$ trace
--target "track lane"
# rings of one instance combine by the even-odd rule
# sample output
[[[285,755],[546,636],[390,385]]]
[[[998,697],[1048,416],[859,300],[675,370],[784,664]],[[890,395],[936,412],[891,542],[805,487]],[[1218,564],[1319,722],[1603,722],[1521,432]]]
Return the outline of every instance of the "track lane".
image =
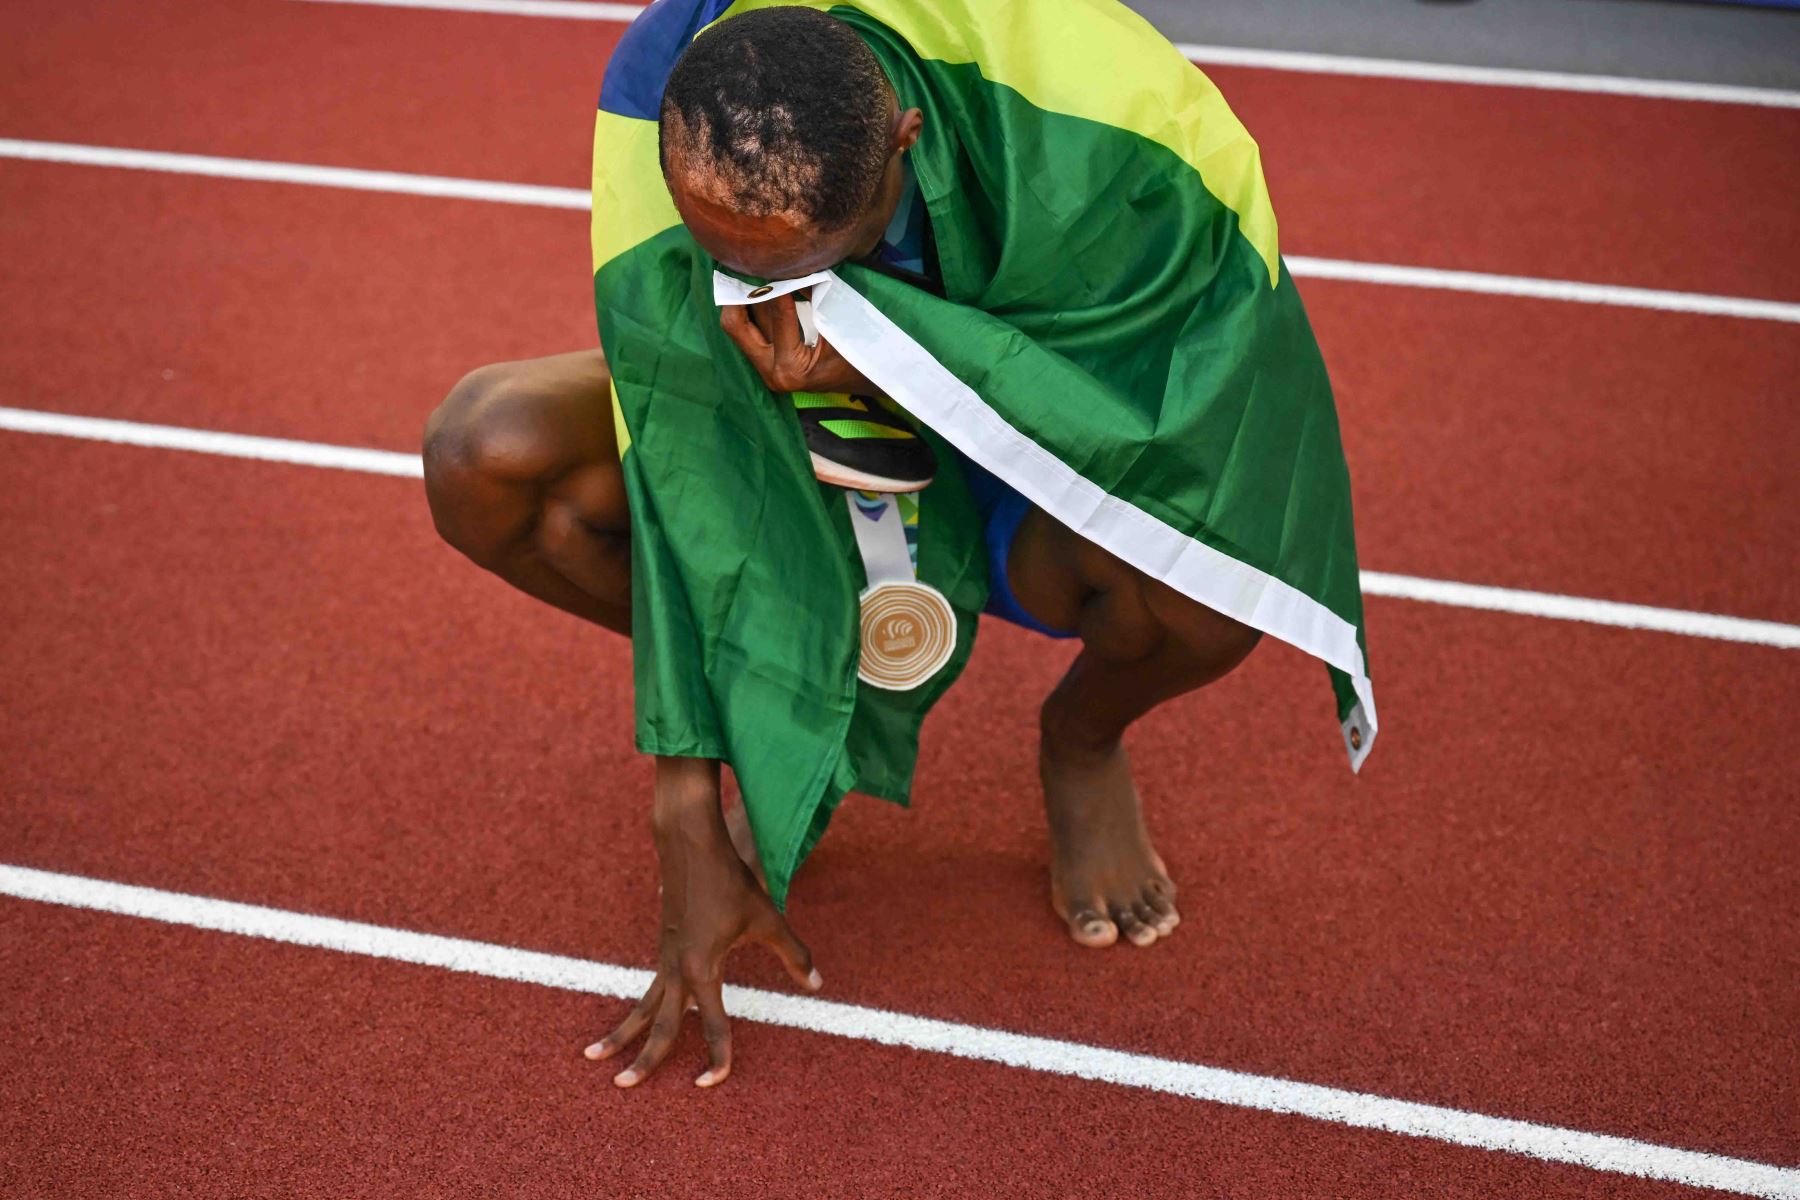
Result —
[[[23,1196],[238,1196],[246,1193],[469,1196],[647,1195],[709,1197],[726,1190],[789,1194],[805,1180],[856,1195],[1100,1196],[1162,1194],[1392,1196],[1396,1187],[1445,1196],[1695,1198],[1691,1189],[1067,1080],[1031,1078],[1000,1068],[764,1028],[751,1031],[731,1086],[699,1094],[689,1084],[698,1038],[682,1040],[679,1067],[622,1096],[576,1050],[596,1024],[588,997],[1,900],[0,924],[28,935],[0,943],[0,1004],[43,1015],[26,1042],[10,1041],[6,1060],[17,1086],[45,1102],[40,1113],[0,1108],[0,1137],[20,1150],[0,1165],[0,1184]]]
[[[1775,651],[1377,602],[1371,620],[1393,745],[1360,780],[1346,775],[1323,726],[1318,671],[1298,654],[1270,648],[1214,693],[1153,715],[1133,740],[1158,839],[1184,885],[1189,921],[1175,941],[1146,955],[1095,955],[1066,944],[1043,903],[1043,840],[1031,797],[1031,712],[1067,652],[990,624],[973,669],[928,728],[915,813],[853,801],[797,884],[795,913],[836,998],[1776,1162],[1800,1159],[1790,1079],[1800,941],[1760,916],[1800,904],[1783,724],[1800,691],[1791,658]],[[0,860],[634,964],[646,961],[654,879],[643,821],[647,766],[630,752],[627,647],[507,592],[436,545],[411,485],[401,481],[0,435],[33,488],[6,495],[0,546],[21,573],[0,603],[1,655],[15,666],[0,742],[25,749],[0,765],[13,816],[0,840]],[[748,955],[733,970],[744,983],[781,988],[773,966]]]
[[[1790,569],[1800,535],[1800,423],[1792,419],[1793,380],[1800,377],[1800,336],[1790,327],[1598,308],[1307,281],[1302,290],[1331,372],[1352,473],[1361,560],[1372,569],[1784,620],[1800,613],[1800,574]]]
[[[0,332],[0,358],[9,372],[9,401],[33,394],[91,398],[95,413],[415,451],[424,418],[461,374],[486,361],[537,356],[597,343],[583,216],[569,212],[11,162],[0,167],[11,219],[0,227],[0,290],[31,302],[14,306]]]
[[[1800,111],[1222,68],[1211,72],[1262,145],[1289,253],[1784,300],[1800,300],[1800,269],[1769,254],[1792,241],[1791,195],[1800,192]],[[602,67],[622,27],[608,23],[245,0],[156,1],[136,11],[130,37],[101,42],[93,33],[117,20],[99,0],[25,0],[0,17],[0,30],[15,31],[0,88],[0,135],[572,186],[588,180],[592,106]]]
[[[1788,326],[1313,281],[1302,284],[1334,377],[1356,488],[1362,560],[1371,569],[1777,620],[1800,619],[1800,575],[1773,569],[1800,543],[1800,427],[1787,414],[1791,379],[1800,374],[1800,338]],[[34,298],[0,333],[0,360],[13,406],[409,451],[428,412],[462,373],[478,364],[593,344],[581,213],[15,162],[0,165],[16,221],[0,228],[0,290]]]
[[[1298,657],[1264,654],[1220,701],[1234,710],[1215,726],[1212,705],[1171,713],[1138,747],[1166,849],[1205,873],[1200,899],[1215,929],[1201,946],[1114,964],[1098,988],[1092,963],[1053,941],[1054,927],[1039,909],[1041,854],[1025,783],[1032,693],[1054,674],[1054,660],[1008,629],[985,634],[989,682],[964,687],[928,734],[920,813],[855,804],[801,885],[821,897],[806,931],[842,964],[828,976],[859,999],[921,1008],[930,1001],[985,1022],[1027,996],[1038,1016],[1075,1037],[1167,1051],[1168,1044],[1204,1046],[1210,1061],[1287,1071],[1304,1054],[1309,1076],[1628,1132],[1658,1122],[1668,1141],[1704,1135],[1710,1148],[1794,1162],[1800,1130],[1768,1115],[1793,1112],[1791,1085],[1772,1074],[1800,1056],[1782,1016],[1793,1011],[1797,957],[1782,932],[1750,927],[1756,912],[1795,910],[1794,876],[1770,854],[1796,840],[1782,809],[1779,717],[1797,698],[1787,659],[1741,648],[1667,650],[1672,640],[1602,631],[1546,632],[1540,624],[1474,614],[1422,614],[1414,605],[1372,605],[1385,711],[1413,744],[1381,784],[1348,791],[1314,731],[1317,678]],[[93,469],[94,458],[57,460],[84,484],[114,485],[102,501],[87,492],[56,489],[56,511],[43,522],[47,559],[79,578],[45,599],[91,606],[91,616],[31,624],[44,644],[25,647],[58,678],[20,704],[40,752],[0,773],[0,791],[29,798],[25,848],[271,891],[270,901],[354,902],[459,929],[471,914],[540,945],[546,931],[571,952],[594,955],[594,930],[578,914],[618,913],[610,957],[639,962],[647,912],[648,858],[634,809],[607,795],[586,812],[564,812],[570,797],[641,785],[644,771],[626,750],[618,647],[568,662],[586,634],[550,635],[557,618],[492,590],[430,542],[415,495],[391,509],[370,492],[367,512],[322,516],[328,504],[393,481],[276,486],[266,476],[227,485],[210,467],[184,476],[210,503],[192,513],[157,474],[164,467]],[[1601,384],[1608,418],[1545,434],[1543,410],[1591,393],[1525,373],[1517,396],[1499,396],[1494,379],[1545,346],[1542,365],[1609,343],[1573,327],[1565,309],[1505,330],[1485,346],[1488,309],[1443,357],[1475,352],[1484,367],[1451,387],[1429,344],[1443,305],[1427,296],[1390,328],[1367,311],[1369,292],[1344,288],[1339,301],[1306,287],[1345,396],[1364,527],[1418,538],[1397,543],[1657,587],[1679,582],[1683,594],[1605,590],[1625,598],[1701,606],[1689,586],[1717,588],[1729,602],[1756,588],[1755,605],[1719,607],[1792,619],[1791,586],[1764,551],[1791,546],[1792,494],[1766,470],[1792,461],[1769,387],[1792,375],[1793,340],[1737,343],[1704,332],[1711,323],[1627,334],[1626,345],[1703,346],[1694,373],[1644,384],[1606,354],[1574,383]],[[582,274],[560,225],[534,235],[559,239],[554,254],[528,252],[479,220],[322,209],[289,225],[270,201],[262,222],[298,232],[297,245],[253,243],[279,268],[281,291],[245,286],[218,248],[241,245],[214,225],[215,245],[183,225],[211,221],[219,209],[177,193],[147,198],[141,190],[99,220],[123,211],[158,223],[156,238],[138,237],[68,301],[90,311],[106,297],[107,337],[121,335],[139,352],[116,354],[94,337],[1,342],[48,378],[79,385],[57,394],[172,408],[222,405],[248,430],[408,448],[423,411],[476,347],[506,347],[482,358],[561,349],[545,335],[575,329],[590,337],[583,278],[567,313],[526,282]],[[1405,161],[1332,131],[1327,157],[1306,160],[1331,205],[1310,206],[1287,189],[1281,154],[1297,143],[1280,121],[1303,123],[1317,141],[1320,111],[1345,107],[1284,89],[1266,118],[1247,103],[1248,91],[1217,74],[1267,150],[1290,249],[1373,258],[1328,244],[1422,221],[1392,246],[1439,246],[1496,260],[1400,260],[1580,275],[1550,259],[1610,268],[1592,279],[1786,296],[1791,273],[1769,282],[1767,251],[1792,225],[1771,223],[1757,205],[1792,188],[1744,197],[1735,170],[1756,171],[1792,126],[1733,139],[1734,120],[1671,135],[1699,135],[1727,154],[1673,184],[1651,175],[1689,152],[1649,155],[1650,134],[1578,114],[1569,136],[1609,137],[1607,177],[1589,180],[1583,163],[1556,163],[1557,177],[1583,186],[1553,201],[1504,191],[1531,186],[1518,172],[1520,143],[1542,142],[1543,127],[1492,140],[1479,179],[1500,190],[1451,188],[1415,164],[1463,143],[1434,141],[1438,112],[1459,110],[1432,88],[1350,106],[1368,136],[1414,138]],[[384,123],[346,102],[346,95],[308,96],[301,78],[283,100],[333,136],[317,145],[332,150],[377,133],[420,157],[509,155],[508,173],[585,159],[585,114],[598,68],[580,71],[582,118],[569,152],[539,140],[536,120],[521,113],[543,92],[544,77],[510,98],[491,85],[470,135],[466,78],[449,88],[428,58],[432,38],[396,43],[419,47],[398,121]],[[1295,1159],[1284,1136],[1211,1131],[1154,1165],[1183,1173],[1210,1169],[1222,1145],[1251,1147],[1243,1160],[1226,1157],[1216,1186],[1250,1193],[1391,1193],[1396,1184],[1440,1195],[1467,1182],[1454,1164],[1418,1167],[1335,1147]],[[227,70],[246,154],[273,130],[303,141],[318,132],[259,98],[273,50],[262,50]],[[396,287],[347,285],[308,239],[342,247],[366,226],[382,244],[367,273],[390,276],[435,232],[429,266],[395,278]],[[1143,1179],[1122,1178],[1106,1155],[1144,1161],[1107,1115],[1105,1136],[1076,1135],[1086,1159],[1069,1177],[1107,1192]],[[959,1135],[1013,1147],[963,1108],[959,1124],[915,1115],[902,1101],[876,1107],[933,1136],[905,1147],[928,1164]],[[343,35],[317,60],[335,68],[334,83],[392,68],[390,43]],[[111,302],[123,291],[147,311],[178,309],[197,295],[212,321],[127,329]],[[158,276],[157,239],[214,257],[197,293],[184,291],[181,271]],[[121,531],[117,507],[142,506],[121,534],[136,543],[125,555],[128,571],[90,571],[76,560]],[[7,118],[38,106],[49,120],[82,107],[62,104],[52,86],[0,102]],[[145,129],[166,134],[185,113],[179,79],[141,92],[168,100]],[[262,1152],[303,1172],[290,1127],[259,1124]],[[1716,194],[1732,195],[1718,240],[1690,249],[1692,213],[1720,209]],[[595,881],[571,868],[572,847],[598,846],[617,877]],[[1188,793],[1195,779],[1220,797],[1192,816],[1168,816],[1168,797]],[[1643,492],[1674,480],[1647,523],[1614,528],[1616,509],[1648,507]],[[871,1178],[928,1184],[895,1160],[858,1160]],[[1085,1094],[1058,1098],[1064,1106],[1037,1110],[1036,1128],[1066,1127]],[[1547,1190],[1539,1178],[1490,1180],[1470,1194]],[[1708,476],[1741,471],[1754,494],[1720,497]],[[1228,742],[1230,767],[1193,743],[1196,727]],[[394,562],[381,546],[409,520],[414,548]],[[1730,548],[1691,556],[1696,531],[1721,530]],[[1549,441],[1514,448],[1521,409]],[[510,1025],[536,1052],[544,1021],[532,1014]],[[469,744],[471,728],[489,728],[512,741],[505,750]],[[439,671],[464,681],[427,706],[421,727],[419,690],[444,690]],[[253,731],[212,731],[222,711],[260,722]],[[1469,120],[1505,118],[1517,108],[1487,97]],[[1370,495],[1370,461],[1406,493]],[[1579,591],[1561,578],[1466,577]],[[177,348],[174,379],[148,373],[157,352]],[[1019,1158],[984,1169],[981,1183],[1045,1152],[1034,1142]],[[465,764],[457,775],[448,763],[419,767],[454,742]],[[1477,473],[1500,450],[1507,492]],[[827,1102],[843,1070],[824,1072],[808,1095]],[[555,1147],[523,1165],[542,1174],[564,1166]],[[325,1114],[347,1130],[362,1109],[353,1100]],[[334,319],[329,346],[306,313],[356,314]],[[357,1078],[369,1093],[414,1062]],[[1348,844],[1324,849],[1293,844],[1327,830]],[[1556,695],[1527,695],[1508,681],[1555,682]],[[1374,565],[1447,574],[1435,564],[1375,559]],[[576,762],[558,761],[591,738],[612,738]],[[1633,213],[1629,230],[1606,225],[1619,200]],[[1323,244],[1296,246],[1315,212]],[[455,1075],[417,1097],[460,1095]],[[224,757],[200,764],[172,736]],[[427,1136],[455,1164],[454,1133]],[[198,1155],[215,1172],[216,1124]],[[343,861],[321,863],[317,847],[345,844]],[[210,138],[216,129],[205,105],[191,129]],[[1721,370],[1735,384],[1724,402],[1711,399]],[[794,1164],[777,1162],[767,1180],[778,1191]],[[1362,368],[1330,347],[1370,349]],[[290,1033],[288,1062],[316,1044]],[[159,540],[174,532],[182,549],[171,564]],[[1594,1194],[1596,1183],[1580,1172],[1570,1194]],[[1668,210],[1641,211],[1648,184]],[[230,997],[215,1011],[215,1028],[232,1024]],[[469,78],[492,80],[492,62],[471,64]],[[562,708],[543,722],[543,685]],[[996,704],[1002,678],[1026,689]],[[1187,1006],[1163,1012],[1172,983]],[[439,625],[427,634],[410,627],[426,612]],[[56,288],[21,293],[47,307]],[[1663,1077],[1671,1061],[1692,1069],[1676,1081]],[[115,61],[111,88],[135,77]],[[544,1132],[560,1148],[571,1123]],[[195,424],[189,411],[147,415]],[[497,657],[523,653],[524,664],[498,667]],[[902,910],[870,914],[870,897]],[[102,683],[128,663],[134,679]],[[1465,220],[1447,228],[1444,200]],[[433,108],[443,86],[456,108]],[[470,869],[471,851],[498,858]],[[312,44],[299,32],[282,53]],[[222,1089],[232,1112],[244,1092]],[[232,603],[197,598],[222,588]],[[1604,529],[1606,550],[1596,553],[1593,530]],[[100,714],[138,721],[147,734]]]
[[[590,178],[594,107],[604,64],[624,26],[295,4],[274,0],[152,0],[134,6],[128,22],[105,0],[22,0],[0,13],[7,71],[0,74],[0,129],[6,136],[101,141],[146,148],[579,186]]]
[[[1364,596],[1413,600],[1462,608],[1722,640],[1787,649],[1800,649],[1800,625],[1433,579],[1364,570],[1361,577]],[[0,429],[20,433],[333,469],[411,479],[422,479],[424,464],[418,454],[240,434],[0,406]]]
[[[1792,207],[1765,189],[1800,189],[1800,112],[1528,91],[1215,68],[1209,72],[1260,145],[1288,253],[1790,300],[1800,297],[1800,263],[1792,253],[1795,223]]]

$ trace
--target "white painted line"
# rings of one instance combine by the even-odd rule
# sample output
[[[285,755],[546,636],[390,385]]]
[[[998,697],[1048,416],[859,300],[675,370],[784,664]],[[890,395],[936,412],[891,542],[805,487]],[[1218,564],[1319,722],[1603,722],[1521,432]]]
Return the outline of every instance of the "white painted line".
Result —
[[[1515,68],[1501,68],[1175,42],[1176,47],[1191,60],[1202,64],[1484,86],[1512,87],[1658,99],[1800,108],[1800,91]],[[643,6],[624,3],[602,3],[579,0],[311,0],[319,2],[627,23],[641,13]]]
[[[1800,1170],[1672,1147],[1174,1060],[759,989],[726,986],[725,1003],[738,1019],[1160,1093],[1239,1108],[1298,1115],[1334,1125],[1377,1130],[1607,1172],[1756,1196],[1800,1200]],[[0,864],[0,895],[47,903],[621,999],[636,1000],[653,980],[649,971],[486,943]]]
[[[642,13],[645,6],[639,4],[602,2],[595,0],[309,0],[316,3],[331,3],[533,17],[543,17],[616,23],[629,23]]]
[[[199,175],[212,177],[503,203],[586,211],[592,206],[588,190],[165,152],[0,138],[0,158]],[[1525,298],[1800,323],[1800,303],[1661,290],[1301,256],[1284,257],[1294,277],[1435,289]],[[369,2],[365,0],[315,0],[319,2]]]
[[[1283,256],[1292,276],[1525,298],[1796,323],[1800,323],[1800,304],[1776,301],[1546,279],[1297,256]]]
[[[0,138],[0,158],[196,175],[222,178],[571,209],[588,210],[592,204],[588,190],[270,161]]]
[[[1800,650],[1800,625],[1595,599],[1366,571],[1361,575],[1364,594],[1545,618],[1574,621]],[[29,433],[422,479],[422,463],[418,456],[389,451],[243,435],[0,406],[0,430]]]
[[[1406,599],[1452,606],[1770,646],[1785,649],[1800,649],[1800,625],[1556,594],[1406,576],[1365,570],[1360,575],[1365,595]]]
[[[1488,67],[1182,43],[1175,44],[1191,60],[1201,64],[1483,86],[1496,86],[1656,99],[1736,104],[1782,108],[1800,108],[1800,91],[1730,85],[1524,69]]]
[[[423,478],[422,460],[416,455],[371,449],[217,432],[204,430],[0,407],[0,430],[57,436],[136,446],[180,450],[224,456],[414,478]]]

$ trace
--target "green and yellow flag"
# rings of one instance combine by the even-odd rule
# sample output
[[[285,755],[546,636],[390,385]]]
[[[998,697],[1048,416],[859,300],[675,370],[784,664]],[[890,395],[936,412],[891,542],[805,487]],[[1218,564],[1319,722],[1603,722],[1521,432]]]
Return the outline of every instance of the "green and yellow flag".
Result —
[[[791,404],[771,394],[717,324],[717,304],[744,300],[745,285],[722,274],[680,226],[659,172],[656,121],[663,84],[682,48],[709,22],[773,4],[760,0],[659,0],[626,33],[607,71],[596,129],[593,239],[599,332],[608,358],[633,523],[633,614],[638,746],[646,752],[725,758],[737,774],[776,902],[840,798],[851,788],[905,802],[922,718],[965,661],[986,588],[980,528],[950,447],[991,471],[1063,524],[1187,595],[1325,661],[1352,767],[1360,767],[1378,728],[1366,662],[1349,484],[1329,382],[1296,289],[1283,264],[1256,146],[1208,80],[1141,19],[1112,0],[1060,0],[1053,19],[1021,0],[873,0],[812,4],[849,24],[875,53],[903,107],[923,110],[923,132],[909,155],[935,236],[943,298],[850,263],[807,279],[821,335],[925,426],[945,468],[919,502],[918,571],[957,608],[962,632],[952,665],[916,693],[882,692],[857,683],[859,561],[841,494],[816,483]]]

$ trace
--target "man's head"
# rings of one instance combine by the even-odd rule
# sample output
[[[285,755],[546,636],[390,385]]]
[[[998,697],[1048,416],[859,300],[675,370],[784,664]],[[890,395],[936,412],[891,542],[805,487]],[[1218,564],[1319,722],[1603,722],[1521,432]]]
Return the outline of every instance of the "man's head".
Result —
[[[696,38],[677,63],[666,85],[659,118],[662,169],[679,213],[699,244],[726,267],[763,278],[793,278],[873,251],[897,204],[900,190],[899,156],[917,140],[921,119],[917,109],[902,113],[874,55],[847,25],[810,8],[778,7],[753,11],[720,23]]]

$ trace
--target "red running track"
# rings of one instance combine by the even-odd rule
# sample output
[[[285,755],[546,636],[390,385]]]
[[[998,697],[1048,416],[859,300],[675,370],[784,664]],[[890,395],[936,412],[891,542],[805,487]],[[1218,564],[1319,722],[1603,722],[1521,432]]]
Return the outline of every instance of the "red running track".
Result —
[[[68,946],[54,974],[0,942],[0,998],[43,1016],[22,1034],[29,1051],[8,1087],[39,1102],[34,1111],[0,1107],[0,1192],[81,1200],[125,1196],[1042,1196],[1052,1170],[1055,1196],[1443,1196],[1447,1200],[1516,1196],[1677,1200],[1692,1190],[1437,1144],[1123,1090],[776,1029],[756,1030],[756,1053],[727,1086],[702,1095],[676,1075],[650,1081],[622,1102],[594,1062],[544,1053],[545,1043],[574,1046],[592,1030],[589,1003],[561,993],[308,952],[0,900],[0,919],[40,945]],[[698,1037],[678,1051],[697,1059]]]
[[[1800,111],[1222,68],[1208,68],[1262,147],[1288,253],[1800,301],[1800,273],[1793,256],[1792,197],[1800,193]],[[13,0],[0,22],[10,37],[0,94],[6,136],[585,187],[599,76],[621,27],[607,23],[249,0],[144,0],[126,25],[104,0]]]
[[[1800,572],[1776,569],[1800,542],[1800,425],[1791,415],[1800,344],[1792,325],[1310,280],[1302,284],[1332,370],[1353,471],[1363,563],[1374,569],[1776,619],[1800,614]],[[469,366],[593,344],[583,213],[0,160],[0,180],[19,219],[0,227],[0,289],[33,299],[0,328],[0,359],[18,406],[412,451],[427,412]]]
[[[1793,933],[1768,921],[1800,902],[1786,859],[1798,833],[1778,746],[1796,684],[1759,649],[1377,601],[1389,662],[1390,760],[1352,782],[1316,735],[1315,667],[1295,653],[1261,653],[1239,678],[1154,716],[1133,740],[1160,843],[1185,884],[1192,922],[1153,954],[1094,956],[1064,942],[1043,901],[1043,847],[1029,788],[1031,709],[1058,665],[1032,638],[989,626],[974,677],[931,722],[915,813],[853,803],[800,882],[793,911],[837,998],[1782,1162],[1800,1142],[1791,1100]],[[632,963],[646,961],[653,882],[642,826],[643,765],[628,752],[628,660],[622,643],[514,598],[437,547],[408,482],[17,437],[7,447],[39,487],[7,501],[8,560],[31,565],[2,613],[20,701],[7,707],[4,743],[32,749],[6,765],[7,861]],[[569,1054],[619,1006],[564,997],[564,1025],[533,1030],[543,1057]],[[759,1029],[745,1030],[743,1056],[762,1063],[736,1082],[789,1092]],[[59,1057],[67,1105],[119,1082]],[[1163,1102],[1095,1087],[1088,1102],[1112,1112]],[[1038,1078],[1003,1072],[989,1098],[1040,1094]],[[1028,1147],[992,1137],[965,1152],[1004,1161]],[[739,978],[780,988],[771,964],[746,956]],[[1301,1138],[1321,1171],[1348,1152]],[[619,1105],[595,1067],[588,1102]],[[319,1088],[341,1086],[330,1064],[307,1068]],[[1733,719],[1685,724],[1680,715],[1724,711]],[[1448,1168],[1454,1188],[1488,1168]],[[143,1021],[181,1019],[153,1004]]]
[[[1370,621],[1388,739],[1361,779],[1344,774],[1310,661],[1271,646],[1222,686],[1152,716],[1133,740],[1159,843],[1183,882],[1190,921],[1150,954],[1079,952],[1048,914],[1031,767],[1032,712],[1067,651],[989,623],[974,667],[929,728],[914,813],[853,802],[799,882],[793,911],[835,998],[1776,1162],[1800,1162],[1796,1089],[1800,886],[1786,721],[1800,695],[1792,656],[1765,649],[1375,600]],[[648,961],[654,884],[642,819],[647,767],[630,752],[627,647],[507,592],[436,544],[415,486],[399,481],[0,434],[12,487],[0,491],[0,549],[15,572],[0,597],[1,860],[634,964]],[[0,900],[0,994],[25,1030],[0,1063],[24,1104],[0,1106],[0,1191],[84,1194],[717,1192],[725,1178],[785,1194],[808,1176],[843,1194],[962,1194],[1000,1182],[1064,1194],[1651,1195],[1676,1189],[1507,1157],[759,1027],[741,1027],[738,1079],[707,1098],[686,1086],[698,1049],[632,1097],[575,1054],[621,1004]],[[1792,327],[1312,283],[1306,290],[1343,398],[1367,562],[1386,569],[1793,619]],[[12,297],[0,339],[11,404],[402,449],[445,384],[469,364],[591,340],[579,214],[1,163],[0,294]],[[1464,193],[1515,234],[1501,243],[1419,226],[1394,260],[1770,295],[1731,265],[1794,274],[1763,235],[1793,226],[1777,196],[1704,191],[1794,127],[1788,114],[1245,73],[1227,89],[1268,149],[1291,251],[1369,258],[1434,197]],[[299,5],[206,5],[164,13],[126,52],[97,46],[91,9],[29,10],[34,38],[12,42],[0,134],[561,183],[598,73],[569,51],[606,27]],[[1740,236],[1698,261],[1659,236],[1637,175],[1549,196],[1494,154],[1578,146],[1597,131],[1644,151],[1652,123],[1688,173],[1662,190]],[[1342,144],[1433,169],[1400,194],[1364,172],[1340,195],[1283,184],[1283,154],[1323,179]],[[739,980],[782,988],[771,964],[744,955]],[[1556,207],[1555,228],[1513,219]]]
[[[597,1067],[574,1054],[545,1055],[548,1042],[571,1047],[592,1033],[592,1003],[566,994],[261,944],[0,900],[0,918],[38,944],[66,946],[54,977],[0,941],[0,998],[43,1017],[24,1034],[30,1052],[8,1087],[37,1101],[36,1109],[0,1108],[0,1189],[10,1196],[89,1198],[232,1195],[493,1197],[793,1195],[947,1197],[990,1196],[1425,1196],[1470,1200],[1499,1196],[1675,1200],[1694,1191],[1498,1155],[1047,1077],[770,1028],[756,1030],[757,1054],[733,1078],[746,1085],[697,1094],[684,1078],[655,1078],[622,1103]],[[697,1036],[677,1052],[696,1058]]]

